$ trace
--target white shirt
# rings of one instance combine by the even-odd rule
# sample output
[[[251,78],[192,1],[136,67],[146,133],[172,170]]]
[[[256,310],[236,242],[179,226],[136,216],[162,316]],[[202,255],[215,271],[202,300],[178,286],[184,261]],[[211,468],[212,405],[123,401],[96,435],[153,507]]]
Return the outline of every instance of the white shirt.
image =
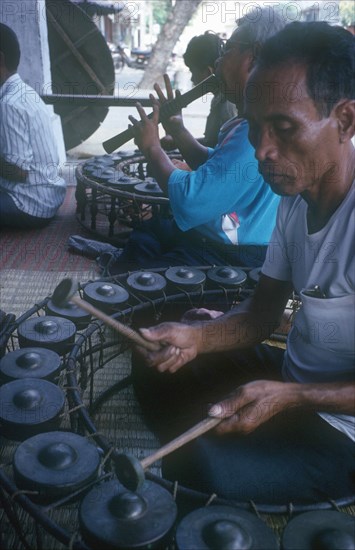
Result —
[[[21,211],[39,218],[52,218],[65,198],[65,182],[61,175],[58,154],[49,111],[39,96],[31,87],[24,83],[18,74],[13,74],[0,88],[0,155],[4,160],[29,172],[26,182],[22,183],[8,180],[0,176],[0,190],[6,190]]]
[[[354,182],[346,197],[322,229],[316,233],[308,234],[307,219],[307,204],[300,196],[282,198],[279,208],[276,227],[274,231],[262,271],[266,275],[279,280],[292,281],[295,291],[299,294],[302,303],[288,337],[283,369],[284,380],[305,383],[320,383],[350,381],[354,380],[355,300],[355,260],[354,256],[355,244],[355,214],[354,210],[355,186]],[[324,413],[320,411],[321,416],[335,427],[355,440],[355,425],[353,416]],[[324,297],[308,295],[317,285]]]

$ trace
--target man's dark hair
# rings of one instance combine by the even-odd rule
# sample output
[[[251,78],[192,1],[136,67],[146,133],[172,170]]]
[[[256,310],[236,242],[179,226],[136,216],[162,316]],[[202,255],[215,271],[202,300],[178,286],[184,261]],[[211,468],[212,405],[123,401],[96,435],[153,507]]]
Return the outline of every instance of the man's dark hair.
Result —
[[[278,33],[265,42],[257,62],[257,67],[264,68],[271,68],[280,64],[289,65],[292,61],[306,66],[306,82],[308,94],[314,101],[320,116],[327,117],[336,103],[343,98],[355,99],[355,38],[351,33],[339,26],[331,26],[325,22],[295,22],[288,25]]]
[[[10,71],[16,71],[20,61],[20,48],[19,43],[17,37],[15,33],[11,28],[4,24],[0,22],[0,50],[4,55],[4,59],[6,67]]]
[[[220,56],[222,40],[218,35],[210,31],[206,31],[203,35],[196,36],[191,39],[183,56],[184,62],[188,68],[195,67],[203,69],[209,67],[213,68],[218,57]]]

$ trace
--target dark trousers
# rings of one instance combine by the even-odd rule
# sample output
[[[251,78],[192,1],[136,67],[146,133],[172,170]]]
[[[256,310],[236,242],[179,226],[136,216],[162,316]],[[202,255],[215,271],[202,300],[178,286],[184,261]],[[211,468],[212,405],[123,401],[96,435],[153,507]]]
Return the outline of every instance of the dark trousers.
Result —
[[[10,227],[22,229],[28,229],[41,228],[47,225],[54,218],[38,218],[25,213],[18,209],[10,195],[6,191],[0,190],[0,227]]]
[[[132,233],[121,255],[115,264],[109,266],[111,275],[135,270],[139,268],[149,269],[182,265],[192,265],[196,266],[211,265],[228,265],[252,267],[258,267],[262,265],[266,254],[266,246],[262,245],[239,246],[215,243],[204,238],[201,234],[194,230],[184,232],[179,229],[173,220],[155,217],[150,220],[141,223]]]
[[[257,503],[279,504],[316,502],[330,498],[335,499],[354,494],[354,444],[348,437],[331,426],[315,412],[291,409],[273,417],[250,434],[217,436],[211,432],[199,438],[163,459],[163,476],[193,489],[240,501],[252,500]],[[148,425],[160,439],[164,443],[186,430],[206,416],[209,405],[225,397],[236,387],[253,379],[281,380],[281,368],[284,351],[270,346],[262,345],[250,350],[225,354],[203,355],[174,374],[160,373],[146,367],[139,356],[133,356],[134,386]]]

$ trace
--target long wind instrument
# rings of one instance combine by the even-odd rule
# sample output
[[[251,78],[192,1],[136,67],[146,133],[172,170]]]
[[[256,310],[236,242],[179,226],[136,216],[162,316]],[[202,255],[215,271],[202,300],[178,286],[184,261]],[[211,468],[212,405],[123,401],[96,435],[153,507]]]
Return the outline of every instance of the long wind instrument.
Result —
[[[197,99],[209,92],[216,94],[220,87],[220,83],[215,75],[211,75],[193,88],[185,93],[161,104],[160,108],[159,123],[178,113],[182,109]],[[103,147],[107,153],[111,153],[127,142],[134,138],[134,129],[131,127],[102,143]],[[149,113],[148,118],[152,118],[153,113]]]

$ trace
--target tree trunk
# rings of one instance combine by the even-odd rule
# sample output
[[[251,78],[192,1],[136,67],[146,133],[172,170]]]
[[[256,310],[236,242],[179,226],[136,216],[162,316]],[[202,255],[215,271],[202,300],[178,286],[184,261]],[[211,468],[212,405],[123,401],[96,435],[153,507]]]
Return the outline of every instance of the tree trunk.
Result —
[[[154,83],[161,81],[162,76],[166,70],[174,47],[184,29],[196,11],[202,0],[176,0],[175,4],[164,25],[153,48],[153,50],[139,86],[144,89],[149,89],[153,88]]]

